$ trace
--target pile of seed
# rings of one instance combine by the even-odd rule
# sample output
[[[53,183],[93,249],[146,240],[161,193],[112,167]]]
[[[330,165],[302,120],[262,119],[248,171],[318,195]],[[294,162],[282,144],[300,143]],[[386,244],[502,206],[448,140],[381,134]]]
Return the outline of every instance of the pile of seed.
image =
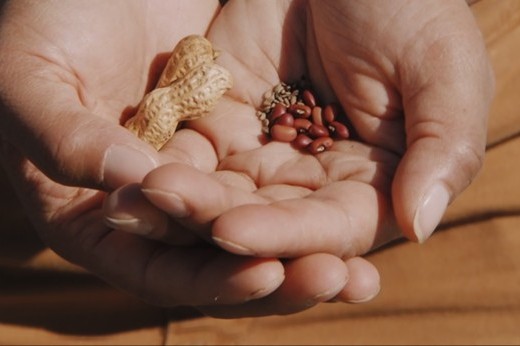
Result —
[[[317,98],[311,89],[294,84],[292,85],[281,83],[264,94],[264,100],[257,114],[262,123],[263,131],[273,140],[290,143],[297,149],[304,149],[313,154],[317,154],[331,148],[334,139],[348,139],[350,135],[347,126],[338,120],[343,116],[340,106],[336,104],[319,105]]]

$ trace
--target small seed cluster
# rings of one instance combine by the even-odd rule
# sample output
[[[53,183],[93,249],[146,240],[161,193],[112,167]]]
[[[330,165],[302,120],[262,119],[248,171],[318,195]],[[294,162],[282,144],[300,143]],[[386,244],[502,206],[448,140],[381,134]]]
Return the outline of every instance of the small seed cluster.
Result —
[[[273,140],[290,143],[296,148],[315,154],[325,151],[333,145],[334,139],[348,139],[350,135],[348,127],[338,120],[343,116],[340,106],[336,104],[319,105],[317,98],[311,88],[281,83],[264,94],[264,100],[261,107],[256,113],[262,123],[263,131]]]

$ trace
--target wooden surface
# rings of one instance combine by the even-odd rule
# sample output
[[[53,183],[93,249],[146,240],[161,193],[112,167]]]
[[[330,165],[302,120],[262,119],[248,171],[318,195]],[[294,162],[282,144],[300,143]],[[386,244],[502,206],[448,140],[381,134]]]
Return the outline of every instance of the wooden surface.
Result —
[[[305,312],[289,316],[224,320],[205,318],[191,318],[191,311],[167,310],[149,306],[109,287],[58,257],[39,242],[5,182],[5,178],[0,175],[0,189],[5,192],[0,198],[0,344],[327,344],[520,344],[520,181],[518,175],[520,161],[520,0],[480,0],[472,6],[487,45],[497,77],[497,93],[490,118],[488,152],[483,171],[472,186],[451,206],[439,231],[424,245],[401,243],[368,256],[381,271],[383,290],[375,301],[364,305],[324,304]]]

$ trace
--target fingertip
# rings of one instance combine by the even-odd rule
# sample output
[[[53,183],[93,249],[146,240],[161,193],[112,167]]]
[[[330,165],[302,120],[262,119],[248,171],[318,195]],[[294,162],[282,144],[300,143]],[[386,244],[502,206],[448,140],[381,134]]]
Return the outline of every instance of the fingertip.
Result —
[[[343,289],[334,299],[334,301],[340,301],[350,303],[362,303],[367,302],[375,298],[379,293],[381,288],[380,283],[380,276],[376,267],[366,259],[359,257],[354,257],[347,260],[345,264],[348,269],[349,275],[349,280]]]
[[[259,262],[254,273],[250,273],[253,277],[249,280],[253,285],[253,289],[251,289],[249,294],[246,298],[245,302],[266,297],[280,287],[285,279],[285,270],[281,262],[277,259],[254,259]],[[258,282],[255,287],[255,282]]]
[[[462,190],[460,178],[454,178],[455,174],[450,174],[450,170],[457,169],[446,159],[444,164],[434,164],[428,168],[429,164],[421,165],[420,161],[424,161],[424,157],[429,152],[425,152],[421,157],[415,156],[411,164],[412,156],[410,152],[406,154],[395,175],[392,190],[392,198],[395,216],[402,233],[409,240],[420,243],[426,242],[432,235],[441,222],[444,215],[453,197]]]
[[[262,298],[272,293],[284,282],[285,276],[285,271],[283,266],[278,259],[270,258],[251,258],[241,257],[239,261],[233,256],[225,255],[216,260],[201,273],[198,274],[206,283],[213,282],[218,286],[211,288],[207,287],[208,291],[218,292],[213,301],[214,304],[238,304]]]
[[[267,235],[265,231],[257,229],[262,226],[267,218],[273,219],[273,213],[277,213],[277,209],[267,205],[243,205],[234,208],[218,217],[214,222],[212,226],[212,238],[215,243],[225,250],[240,255],[269,257],[273,256],[278,257],[283,257],[278,244],[271,244],[273,237],[271,234]],[[275,229],[266,230],[270,233],[275,232],[283,232],[283,225]],[[279,239],[283,238],[283,233],[279,233]]]
[[[423,244],[432,234],[439,224],[448,206],[450,199],[450,194],[443,184],[437,183],[430,188],[419,201],[419,205],[415,213],[413,220],[413,231],[416,241]]]
[[[135,234],[152,238],[156,238],[166,233],[168,226],[168,220],[167,215],[156,208],[146,199],[140,190],[140,185],[136,183],[126,185],[118,189],[107,195],[103,203],[103,210],[105,222],[109,227]]]
[[[309,302],[314,304],[327,301],[338,295],[350,281],[350,272],[341,259],[335,256],[328,254],[316,254],[308,256],[315,263],[316,269],[314,272],[315,278],[315,282],[312,284],[316,287],[312,289],[316,292]]]
[[[225,250],[238,255],[250,256],[254,256],[256,255],[255,251],[247,247],[232,241],[220,238],[220,237],[214,235],[212,238],[215,244],[217,245],[224,250]]]
[[[113,144],[108,147],[103,157],[102,168],[102,184],[109,188],[116,188],[128,183],[137,182],[142,181],[147,174],[159,165],[155,153],[150,150],[142,148],[137,148],[129,144]]]

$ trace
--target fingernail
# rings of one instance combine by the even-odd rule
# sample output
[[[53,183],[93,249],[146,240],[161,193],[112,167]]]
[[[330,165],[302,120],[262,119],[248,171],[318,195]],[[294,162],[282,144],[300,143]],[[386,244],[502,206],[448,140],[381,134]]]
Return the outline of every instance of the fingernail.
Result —
[[[139,235],[148,235],[153,230],[153,226],[149,223],[145,221],[136,218],[126,219],[122,219],[107,217],[105,217],[105,224],[110,227],[118,230],[122,230],[131,233]]]
[[[382,287],[378,286],[376,291],[364,297],[351,299],[350,299],[345,302],[352,304],[358,304],[367,302],[373,300],[380,292],[381,288]]]
[[[338,285],[332,289],[328,289],[318,294],[314,295],[311,299],[307,300],[306,304],[305,305],[309,307],[313,306],[319,303],[331,300],[332,299],[344,288],[348,281],[348,277],[345,277],[344,281],[343,281]]]
[[[440,184],[436,184],[430,188],[430,190],[425,194],[421,203],[415,214],[413,226],[415,234],[419,243],[424,243],[431,235],[440,222],[447,208],[449,202],[450,196],[448,192],[444,186]]]
[[[230,241],[217,237],[213,236],[212,238],[213,240],[217,245],[223,249],[235,254],[239,255],[252,256],[256,255],[254,251],[248,248]]]
[[[154,203],[158,205],[163,206],[169,215],[175,218],[183,218],[188,217],[191,213],[185,202],[183,200],[179,195],[173,192],[165,191],[157,189],[142,189],[142,192]]]
[[[259,299],[267,296],[273,292],[280,286],[282,282],[284,277],[283,276],[282,280],[277,279],[279,280],[274,281],[269,285],[266,287],[259,289],[256,290],[249,295],[243,302],[244,303],[253,300]]]
[[[143,179],[145,175],[158,165],[153,158],[147,154],[128,145],[114,144],[108,148],[104,158],[102,171],[103,177],[102,177],[104,185],[111,188],[116,188],[128,183],[139,182]]]

